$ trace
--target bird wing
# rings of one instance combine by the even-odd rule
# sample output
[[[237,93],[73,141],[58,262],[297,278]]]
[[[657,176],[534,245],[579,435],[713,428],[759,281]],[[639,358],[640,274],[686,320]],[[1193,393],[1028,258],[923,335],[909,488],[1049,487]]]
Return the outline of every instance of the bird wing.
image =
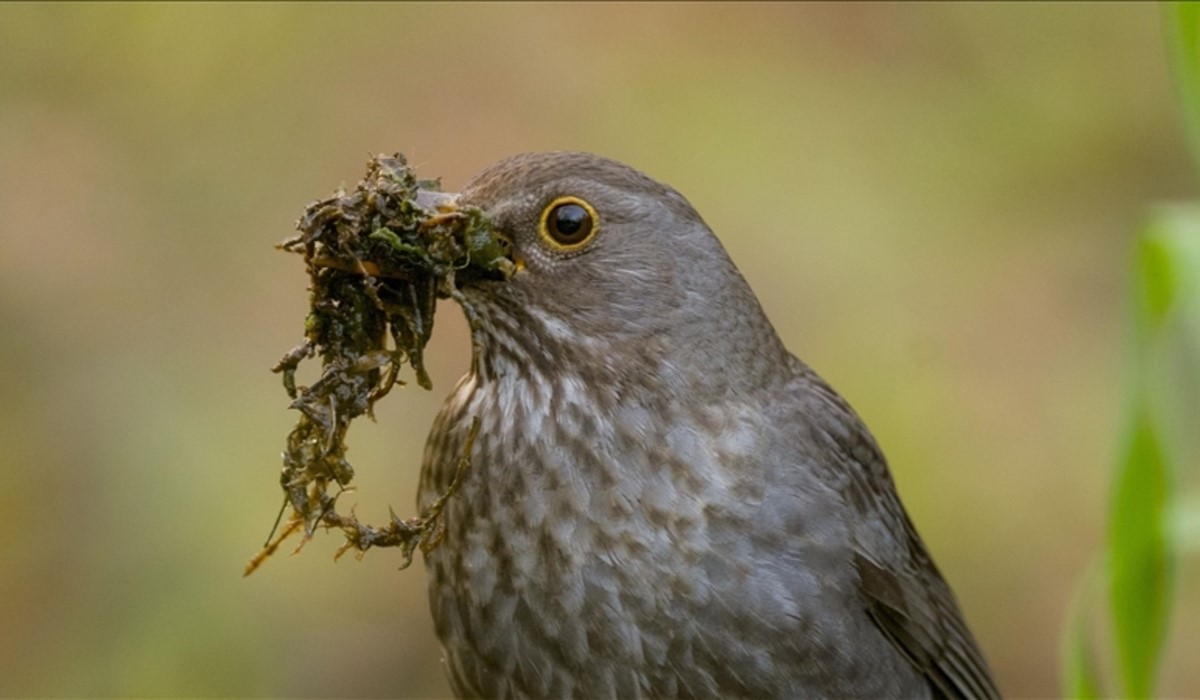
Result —
[[[860,593],[868,614],[894,646],[928,679],[935,697],[985,699],[1000,698],[999,691],[975,640],[964,621],[953,594],[936,567],[899,500],[885,460],[875,440],[849,405],[806,366],[803,375],[809,408],[805,412],[809,421],[815,421],[814,437],[825,443],[826,453],[838,456],[827,468],[829,481],[836,485],[851,513],[850,522]]]

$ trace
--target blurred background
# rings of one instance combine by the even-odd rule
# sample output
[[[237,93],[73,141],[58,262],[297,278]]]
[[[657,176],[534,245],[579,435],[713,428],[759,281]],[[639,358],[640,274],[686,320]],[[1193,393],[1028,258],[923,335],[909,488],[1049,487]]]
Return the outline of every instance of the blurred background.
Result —
[[[369,154],[403,150],[426,176],[457,189],[478,169],[513,152],[564,148],[594,151],[627,162],[684,192],[723,240],[789,345],[854,403],[883,445],[911,514],[957,593],[1007,695],[1057,695],[1061,627],[1080,578],[1099,547],[1126,380],[1130,239],[1149,202],[1189,197],[1193,186],[1166,68],[1158,8],[1151,4],[1101,5],[420,5],[30,5],[0,4],[0,397],[0,694],[16,696],[445,696],[448,692],[425,598],[422,564],[398,572],[399,555],[386,549],[332,563],[339,536],[321,534],[296,558],[280,553],[247,580],[241,569],[264,541],[279,506],[279,453],[295,418],[271,365],[300,339],[307,302],[301,260],[275,251],[307,203],[359,178]],[[360,517],[381,523],[389,504],[411,516],[424,437],[440,402],[469,364],[468,342],[458,309],[443,306],[429,356],[433,393],[411,386],[379,406],[377,425],[359,424],[350,435]],[[1160,690],[1169,697],[1199,692],[1200,593],[1182,586]]]

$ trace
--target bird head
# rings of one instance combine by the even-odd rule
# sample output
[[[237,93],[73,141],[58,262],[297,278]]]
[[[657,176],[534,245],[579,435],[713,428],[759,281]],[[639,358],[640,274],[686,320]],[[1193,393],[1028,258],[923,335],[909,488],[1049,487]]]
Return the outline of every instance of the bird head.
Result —
[[[496,230],[510,241],[514,273],[504,280],[466,278],[463,295],[479,313],[484,330],[483,362],[492,366],[534,362],[545,369],[585,365],[603,381],[619,381],[630,373],[657,375],[669,383],[706,384],[719,389],[735,364],[739,382],[787,364],[779,360],[784,351],[751,290],[703,219],[679,192],[623,164],[591,154],[575,152],[518,154],[480,171],[449,203],[478,207],[487,214]]]

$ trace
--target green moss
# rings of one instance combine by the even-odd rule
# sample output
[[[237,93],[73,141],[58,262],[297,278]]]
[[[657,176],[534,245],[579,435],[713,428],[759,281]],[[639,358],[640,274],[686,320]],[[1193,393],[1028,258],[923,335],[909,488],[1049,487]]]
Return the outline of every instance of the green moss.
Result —
[[[337,513],[336,500],[354,478],[354,469],[347,460],[345,437],[352,421],[365,414],[400,381],[400,369],[410,366],[420,387],[432,388],[423,364],[423,349],[431,337],[437,298],[451,296],[461,301],[455,278],[465,274],[504,279],[513,272],[509,242],[494,230],[485,214],[479,209],[449,205],[432,212],[417,203],[418,191],[438,188],[437,181],[417,180],[401,154],[374,157],[368,164],[366,175],[352,192],[337,191],[332,197],[311,203],[297,223],[299,234],[278,246],[303,256],[310,279],[310,311],[304,322],[304,340],[282,357],[272,370],[282,375],[284,387],[300,417],[287,439],[280,481],[284,494],[284,509],[293,511],[279,538],[271,540],[246,569],[249,574],[291,533],[303,527],[305,543],[320,525],[342,529],[348,540],[338,554],[355,547],[360,553],[373,546],[400,546],[408,565],[416,548],[437,546],[437,515],[459,481],[423,515],[405,520],[394,517],[380,529],[359,523],[354,516]],[[301,361],[320,356],[321,376],[309,386],[296,386],[295,373]],[[470,439],[459,469],[469,464]]]

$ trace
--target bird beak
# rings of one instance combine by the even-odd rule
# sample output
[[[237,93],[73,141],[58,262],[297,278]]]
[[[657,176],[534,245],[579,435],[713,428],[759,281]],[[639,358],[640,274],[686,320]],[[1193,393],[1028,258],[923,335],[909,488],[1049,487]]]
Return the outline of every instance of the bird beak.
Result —
[[[502,233],[496,232],[497,238],[503,247],[503,252],[495,250],[471,251],[472,262],[482,262],[487,267],[498,270],[506,280],[526,266],[522,257],[514,253],[511,239]],[[453,217],[458,211],[459,194],[419,189],[415,197],[416,203],[422,208],[435,214],[433,221],[440,216]],[[477,252],[482,254],[482,258],[475,257]]]
[[[417,204],[428,211],[440,213],[448,213],[454,211],[457,207],[458,193],[448,193],[423,189],[419,189],[415,198]]]
[[[470,265],[460,270],[490,278],[507,279],[524,267],[523,260],[513,254],[512,241],[506,236],[485,226],[468,227],[465,239]],[[425,218],[421,225],[422,230],[438,231],[445,226],[454,227],[473,220],[474,214],[459,208],[459,194],[443,192],[427,189],[418,189],[414,198],[415,202],[425,213]],[[319,253],[310,262],[317,267],[329,267],[376,277],[401,279],[410,278],[412,271],[402,266],[394,269],[383,269],[379,263],[369,260],[347,260]]]

